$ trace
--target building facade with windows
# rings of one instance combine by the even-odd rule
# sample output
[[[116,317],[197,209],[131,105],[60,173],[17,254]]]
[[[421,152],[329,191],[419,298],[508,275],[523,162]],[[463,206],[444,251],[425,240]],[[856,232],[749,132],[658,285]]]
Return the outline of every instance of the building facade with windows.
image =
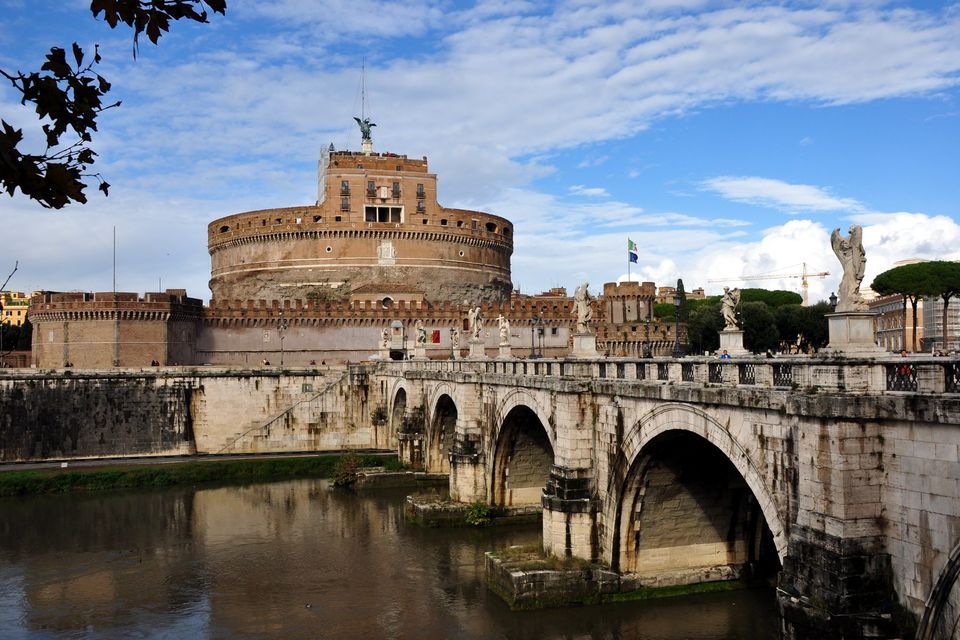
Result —
[[[0,294],[0,322],[15,326],[20,326],[26,321],[28,308],[30,299],[29,295],[22,292],[10,291],[2,291]]]
[[[943,315],[944,303],[942,298],[928,298],[923,301],[923,320],[925,328],[923,346],[923,351],[960,351],[960,299],[953,297],[947,307],[947,340],[944,344],[943,325]]]
[[[913,317],[913,309],[909,301],[906,302],[906,310],[904,314],[904,298],[900,295],[889,295],[872,298],[867,304],[870,310],[879,313],[875,321],[877,345],[889,351],[894,352],[905,350],[910,352],[921,351],[925,334],[925,328],[926,324],[924,310],[926,305],[924,300],[918,300],[916,342],[914,344]]]

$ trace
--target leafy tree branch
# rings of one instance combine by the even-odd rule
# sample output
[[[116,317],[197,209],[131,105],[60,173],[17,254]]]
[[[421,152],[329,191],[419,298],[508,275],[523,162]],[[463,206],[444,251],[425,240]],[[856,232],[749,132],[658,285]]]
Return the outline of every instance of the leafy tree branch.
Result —
[[[21,96],[21,105],[33,105],[45,143],[43,152],[31,152],[20,149],[24,139],[23,131],[0,119],[0,187],[12,197],[17,189],[46,208],[60,209],[71,202],[86,203],[85,179],[95,178],[106,196],[110,186],[98,173],[87,172],[98,154],[90,146],[93,132],[97,131],[97,117],[105,110],[120,106],[120,100],[106,105],[104,99],[112,85],[92,68],[102,60],[97,46],[91,59],[87,59],[81,47],[72,43],[72,62],[64,48],[52,47],[39,71],[13,73],[0,69],[0,74]],[[205,7],[224,15],[227,0],[92,0],[90,10],[95,19],[101,16],[112,29],[122,23],[133,29],[133,53],[136,58],[141,32],[155,45],[164,32],[169,32],[170,22],[183,19],[204,23],[208,22]]]

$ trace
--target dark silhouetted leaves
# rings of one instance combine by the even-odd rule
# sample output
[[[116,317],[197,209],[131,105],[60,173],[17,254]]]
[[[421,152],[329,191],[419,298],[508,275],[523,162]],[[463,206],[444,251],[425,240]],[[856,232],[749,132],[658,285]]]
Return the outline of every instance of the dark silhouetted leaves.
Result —
[[[76,42],[71,49],[75,65],[71,65],[63,48],[52,47],[39,72],[12,74],[0,69],[0,77],[5,78],[21,95],[21,104],[33,103],[46,147],[42,154],[25,153],[17,147],[23,142],[22,130],[15,129],[5,121],[0,121],[0,187],[11,196],[18,190],[45,207],[58,209],[72,202],[86,203],[84,178],[96,178],[99,182],[98,189],[107,195],[110,185],[97,174],[86,173],[97,154],[87,146],[97,128],[97,116],[104,110],[120,106],[120,101],[105,106],[103,98],[111,89],[111,83],[91,69],[102,60],[97,46],[92,61],[84,65],[85,53]],[[134,29],[134,56],[137,50],[138,36],[144,32],[153,44],[169,29],[171,21],[184,19],[202,23],[207,23],[206,7],[217,13],[225,14],[226,0],[91,0],[90,9],[95,18],[101,17],[112,29],[122,23]],[[69,130],[76,139],[63,141]]]

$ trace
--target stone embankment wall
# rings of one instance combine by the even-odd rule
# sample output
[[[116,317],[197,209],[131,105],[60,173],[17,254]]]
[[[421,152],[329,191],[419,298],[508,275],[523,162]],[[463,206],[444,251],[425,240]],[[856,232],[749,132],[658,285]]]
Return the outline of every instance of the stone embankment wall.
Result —
[[[395,446],[384,433],[371,426],[365,374],[351,375],[347,368],[237,370],[198,368],[32,371],[0,372],[0,460],[7,461],[99,457],[327,450]]]

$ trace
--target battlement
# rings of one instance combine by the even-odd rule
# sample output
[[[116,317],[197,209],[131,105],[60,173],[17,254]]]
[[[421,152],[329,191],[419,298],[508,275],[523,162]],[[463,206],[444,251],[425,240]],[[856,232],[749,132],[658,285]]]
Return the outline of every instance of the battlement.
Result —
[[[418,301],[414,302],[399,301],[385,305],[375,301],[330,302],[309,300],[262,300],[232,301],[214,300],[204,310],[204,320],[210,323],[220,323],[225,321],[248,320],[269,323],[284,320],[295,323],[324,321],[340,324],[381,324],[395,320],[408,321],[420,319],[434,323],[446,323],[452,326],[462,324],[472,306],[460,303]],[[564,326],[573,323],[573,300],[558,301],[548,304],[538,298],[499,303],[486,303],[480,305],[482,315],[488,324],[501,314],[514,324],[538,321]]]
[[[353,169],[398,172],[428,173],[428,165],[426,156],[421,159],[412,159],[404,155],[389,153],[373,153],[367,154],[362,152],[348,151],[335,151],[330,153],[330,163],[331,171],[334,172],[338,169]]]
[[[121,317],[133,319],[157,319],[174,314],[179,317],[201,317],[203,307],[201,299],[187,297],[185,289],[168,289],[163,292],[148,292],[142,296],[133,292],[46,292],[31,299],[28,313],[32,322],[51,319],[66,314],[75,319],[88,318],[102,319],[108,313],[120,313]]]
[[[640,297],[652,299],[656,297],[657,293],[657,289],[655,283],[651,282],[645,282],[641,283],[634,281],[627,281],[623,282],[612,282],[604,283],[603,288],[603,297],[607,298],[628,296],[635,297]]]

